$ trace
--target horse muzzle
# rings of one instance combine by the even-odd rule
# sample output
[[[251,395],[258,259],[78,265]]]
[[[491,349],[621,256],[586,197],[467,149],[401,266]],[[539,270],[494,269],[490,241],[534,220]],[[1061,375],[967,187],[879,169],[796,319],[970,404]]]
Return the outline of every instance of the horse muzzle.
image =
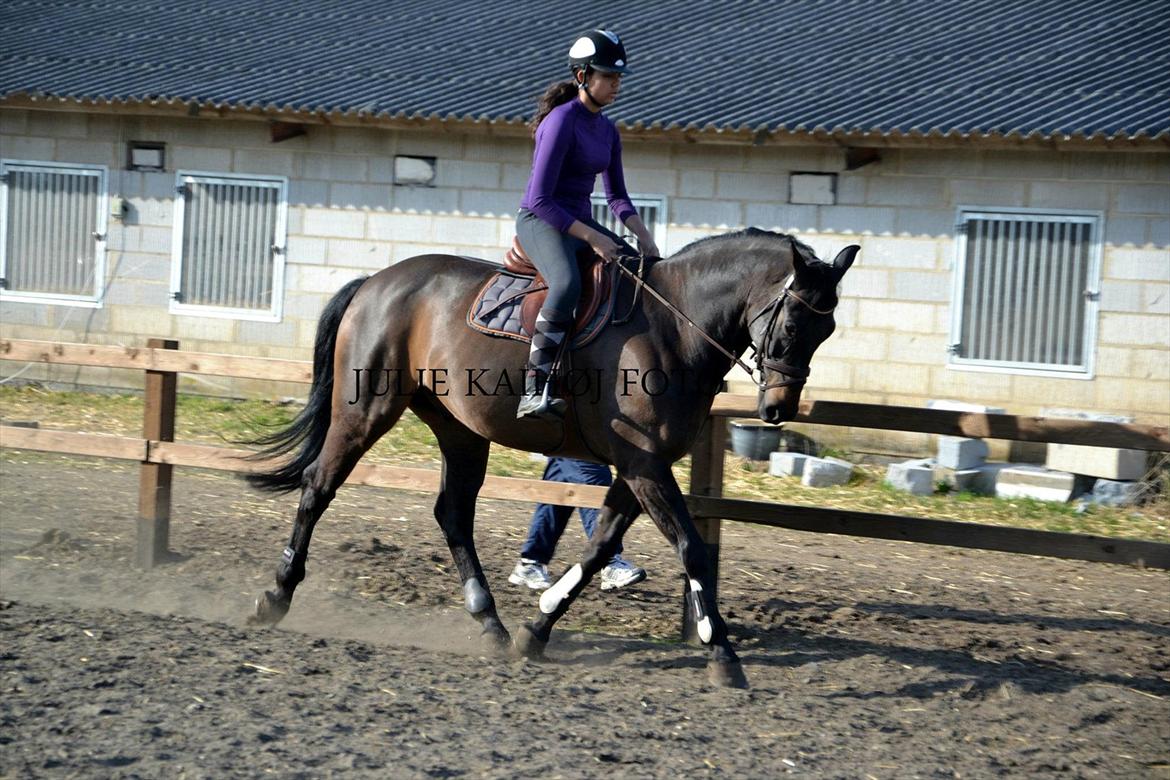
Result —
[[[779,387],[775,387],[763,390],[759,395],[758,410],[759,417],[766,422],[773,424],[784,422],[794,419],[798,412],[800,396],[805,382],[800,382]]]

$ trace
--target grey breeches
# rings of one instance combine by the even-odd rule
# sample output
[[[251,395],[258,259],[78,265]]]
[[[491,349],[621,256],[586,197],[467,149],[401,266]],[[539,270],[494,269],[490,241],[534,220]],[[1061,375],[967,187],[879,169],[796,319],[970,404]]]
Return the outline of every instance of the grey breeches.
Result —
[[[522,247],[548,284],[549,292],[540,312],[551,322],[567,323],[571,321],[580,296],[581,282],[576,256],[579,249],[588,247],[586,242],[559,231],[527,209],[520,209],[516,222],[516,233]],[[618,236],[592,219],[581,220],[589,226],[606,234],[619,243],[624,243]]]

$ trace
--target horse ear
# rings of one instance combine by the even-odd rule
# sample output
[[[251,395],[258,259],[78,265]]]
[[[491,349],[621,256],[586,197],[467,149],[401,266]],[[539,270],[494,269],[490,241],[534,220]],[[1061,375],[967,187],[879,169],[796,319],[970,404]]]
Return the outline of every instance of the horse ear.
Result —
[[[860,248],[858,245],[849,245],[840,251],[834,259],[832,265],[839,277],[844,275],[845,272],[851,267]]]
[[[790,248],[793,260],[793,271],[799,275],[807,270],[807,261],[800,251],[798,242],[794,238],[790,237]]]

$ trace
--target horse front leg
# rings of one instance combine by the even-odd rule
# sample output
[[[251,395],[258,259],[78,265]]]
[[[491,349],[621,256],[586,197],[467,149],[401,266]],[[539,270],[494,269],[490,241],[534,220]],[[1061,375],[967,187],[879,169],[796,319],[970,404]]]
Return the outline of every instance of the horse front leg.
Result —
[[[726,625],[719,612],[715,597],[715,574],[709,565],[704,542],[696,529],[680,489],[668,465],[654,463],[634,468],[626,477],[631,489],[659,529],[675,547],[690,585],[688,608],[693,610],[698,634],[703,644],[709,646],[708,679],[714,684],[727,687],[747,688],[747,681],[740,662],[728,638]]]
[[[612,558],[625,532],[640,512],[639,502],[620,475],[607,492],[593,534],[582,560],[569,569],[554,585],[542,593],[539,602],[540,613],[533,621],[520,627],[515,640],[518,652],[530,658],[541,658],[554,626],[592,579]]]

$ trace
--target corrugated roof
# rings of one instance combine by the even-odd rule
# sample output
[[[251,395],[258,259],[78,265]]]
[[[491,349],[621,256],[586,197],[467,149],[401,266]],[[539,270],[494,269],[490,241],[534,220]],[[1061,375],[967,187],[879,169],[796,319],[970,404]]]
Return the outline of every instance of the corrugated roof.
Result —
[[[623,34],[634,70],[610,115],[624,126],[711,133],[774,133],[900,136],[1063,138],[1146,140],[1170,138],[1170,3],[1140,0],[878,0],[731,2],[545,0],[539,3],[466,0],[5,0],[0,9],[0,96],[63,99],[97,103],[176,103],[292,114],[523,123],[532,112],[534,96],[550,81],[566,76],[566,49],[579,31],[603,25]]]

